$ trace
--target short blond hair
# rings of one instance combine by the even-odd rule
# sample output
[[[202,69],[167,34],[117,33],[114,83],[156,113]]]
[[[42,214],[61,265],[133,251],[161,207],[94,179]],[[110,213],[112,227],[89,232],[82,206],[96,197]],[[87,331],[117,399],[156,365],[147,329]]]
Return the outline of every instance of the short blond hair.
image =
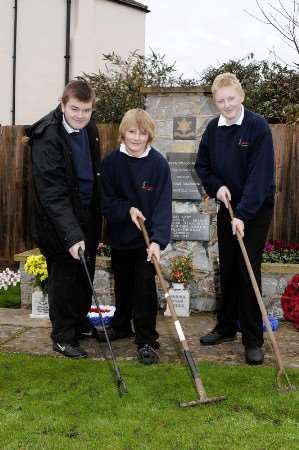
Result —
[[[137,128],[149,134],[148,144],[152,142],[154,138],[155,125],[153,120],[149,114],[144,110],[139,108],[135,108],[127,111],[123,117],[119,127],[119,140],[122,141],[124,140],[125,134],[130,128]]]
[[[212,85],[212,94],[214,98],[217,90],[223,87],[231,86],[236,88],[241,94],[245,96],[245,93],[239,80],[234,73],[227,72],[220,74],[215,77],[215,78]]]

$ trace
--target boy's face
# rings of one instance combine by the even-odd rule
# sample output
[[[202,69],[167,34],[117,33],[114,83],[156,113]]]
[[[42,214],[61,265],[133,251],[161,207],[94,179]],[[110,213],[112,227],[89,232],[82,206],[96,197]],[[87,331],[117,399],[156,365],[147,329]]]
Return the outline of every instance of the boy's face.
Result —
[[[136,157],[140,156],[145,150],[147,146],[149,139],[149,134],[144,130],[138,129],[140,128],[130,127],[125,133],[124,137],[123,142],[126,146],[128,153]]]
[[[217,90],[214,95],[215,104],[219,112],[224,116],[228,123],[232,123],[240,117],[241,111],[241,107],[243,100],[244,102],[244,97],[243,93],[239,91],[240,90],[233,86],[225,86],[218,89]]]
[[[70,97],[65,106],[62,102],[61,107],[63,112],[66,120],[69,125],[73,128],[77,130],[83,129],[89,122],[91,117],[93,105],[92,106],[92,101],[88,102],[82,102],[74,97]]]

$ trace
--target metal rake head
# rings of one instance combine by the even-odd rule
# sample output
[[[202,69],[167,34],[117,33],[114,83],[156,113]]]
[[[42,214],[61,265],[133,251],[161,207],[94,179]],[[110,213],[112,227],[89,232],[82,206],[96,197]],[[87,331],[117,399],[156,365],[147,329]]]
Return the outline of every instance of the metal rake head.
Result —
[[[183,408],[197,406],[205,404],[217,402],[221,401],[226,400],[227,397],[225,396],[221,396],[217,397],[206,397],[202,399],[199,399],[188,402],[183,402],[178,405]]]
[[[278,370],[276,377],[276,381],[278,390],[285,393],[296,391],[296,386],[292,384],[291,383],[287,374],[285,371],[286,370]]]
[[[128,393],[128,390],[124,381],[121,377],[117,379],[117,385],[119,396],[122,397],[124,393],[125,394]]]

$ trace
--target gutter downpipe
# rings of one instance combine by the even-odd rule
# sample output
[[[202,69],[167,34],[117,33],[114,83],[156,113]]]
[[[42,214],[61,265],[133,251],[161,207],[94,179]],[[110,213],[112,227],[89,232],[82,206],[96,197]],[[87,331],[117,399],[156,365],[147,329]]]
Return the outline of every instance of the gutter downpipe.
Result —
[[[14,8],[14,22],[13,43],[13,57],[12,55],[13,61],[13,76],[12,97],[12,111],[11,109],[12,117],[12,125],[15,125],[15,111],[16,91],[16,65],[17,45],[17,16],[18,0],[15,0],[13,8]]]
[[[66,48],[64,59],[65,57],[65,85],[69,82],[70,64],[70,28],[71,8],[71,0],[67,0],[66,9],[67,7],[66,16],[66,43],[65,50]]]

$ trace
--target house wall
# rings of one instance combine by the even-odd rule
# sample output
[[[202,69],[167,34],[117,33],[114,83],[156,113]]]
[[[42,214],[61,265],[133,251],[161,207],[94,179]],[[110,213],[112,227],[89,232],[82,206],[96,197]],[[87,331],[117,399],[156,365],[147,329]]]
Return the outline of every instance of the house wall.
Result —
[[[65,73],[66,0],[18,0],[16,79],[16,103],[15,114],[16,124],[30,124],[55,107],[64,87]],[[71,10],[71,40],[70,79],[85,73],[97,72],[99,68],[104,68],[101,54],[114,52],[125,58],[132,51],[139,49],[140,53],[144,53],[145,41],[145,12],[140,10],[106,0],[73,0]],[[12,125],[12,108],[13,48],[14,0],[0,0],[0,64],[1,68],[0,79],[0,125]]]

